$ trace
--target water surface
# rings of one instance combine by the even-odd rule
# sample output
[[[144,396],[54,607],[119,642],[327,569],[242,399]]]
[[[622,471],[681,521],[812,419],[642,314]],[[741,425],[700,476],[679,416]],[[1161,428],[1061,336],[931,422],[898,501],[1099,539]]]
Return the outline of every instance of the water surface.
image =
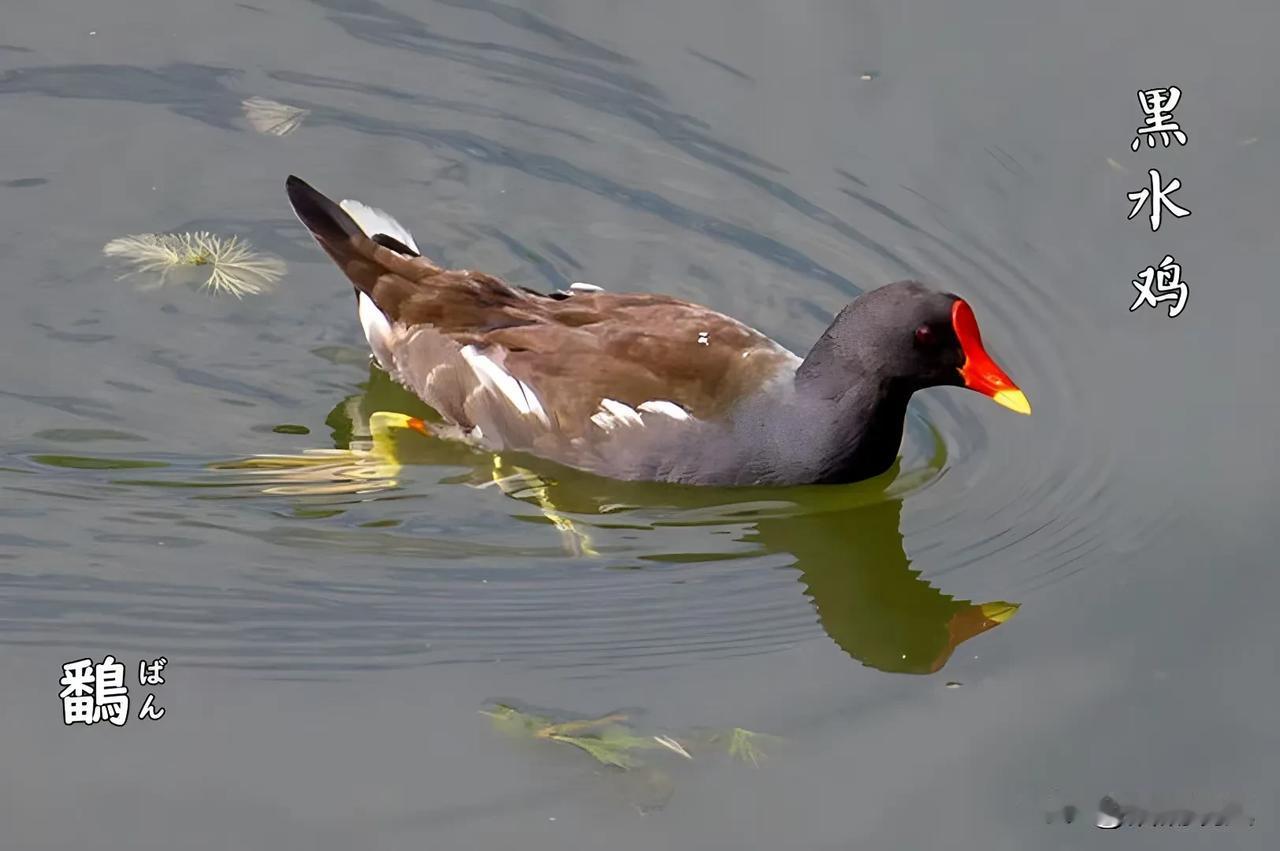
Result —
[[[253,4],[59,0],[0,11],[0,247],[8,302],[1,314],[0,702],[0,819],[12,848],[764,849],[1085,847],[1111,838],[1086,823],[1103,794],[1154,809],[1242,807],[1257,822],[1222,835],[1129,831],[1129,846],[1274,847],[1277,779],[1274,522],[1280,461],[1269,423],[1277,410],[1275,247],[1279,12],[1269,3],[1032,5],[997,0],[780,4],[457,0],[259,0]],[[577,281],[685,296],[737,316],[803,353],[841,306],[866,289],[911,276],[961,294],[975,306],[988,347],[1028,393],[1036,415],[1022,419],[960,389],[930,390],[913,403],[900,466],[879,480],[848,487],[733,492],[619,483],[399,435],[397,470],[349,459],[306,475],[226,467],[254,455],[365,447],[374,412],[428,413],[368,365],[348,286],[291,216],[282,188],[287,173],[394,212],[434,259],[547,289]],[[785,739],[758,768],[706,753],[663,763],[669,789],[657,798],[575,750],[503,739],[476,710],[502,698],[583,718],[624,708],[656,730],[743,727]],[[100,253],[106,241],[135,232],[192,230],[239,235],[290,264],[275,292],[238,301],[178,286],[140,293]],[[162,720],[64,727],[58,693],[62,662],[110,653],[127,662],[167,657]],[[1139,89],[1178,84],[1187,146],[1131,152]],[[1134,275],[1173,253],[1192,289],[1184,314],[1129,309]],[[1176,200],[1194,213],[1153,233],[1126,198],[1152,166],[1183,182]],[[252,131],[240,103],[257,95],[310,111],[296,131],[280,138]],[[1045,823],[1066,804],[1086,813],[1075,825]]]

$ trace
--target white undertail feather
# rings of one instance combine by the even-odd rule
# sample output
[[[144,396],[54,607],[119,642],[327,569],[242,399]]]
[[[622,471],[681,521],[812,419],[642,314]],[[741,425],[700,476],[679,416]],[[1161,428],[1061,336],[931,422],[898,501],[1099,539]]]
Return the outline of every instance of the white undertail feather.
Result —
[[[367,340],[380,365],[385,369],[391,369],[393,365],[392,354],[390,347],[394,337],[390,322],[369,296],[363,293],[358,293],[358,315]],[[366,235],[371,236],[381,233],[392,237],[413,250],[419,252],[416,242],[407,229],[387,213],[356,200],[347,199],[340,202],[340,206],[356,223]]]
[[[413,237],[407,229],[386,212],[357,201],[348,199],[340,202],[340,207],[351,216],[366,235],[371,236],[381,233],[393,238],[410,248],[416,253],[421,253]]]
[[[390,322],[367,294],[360,292],[358,296],[358,311],[359,319],[370,347],[381,366],[386,370],[392,367],[392,355],[390,348],[392,333]]]

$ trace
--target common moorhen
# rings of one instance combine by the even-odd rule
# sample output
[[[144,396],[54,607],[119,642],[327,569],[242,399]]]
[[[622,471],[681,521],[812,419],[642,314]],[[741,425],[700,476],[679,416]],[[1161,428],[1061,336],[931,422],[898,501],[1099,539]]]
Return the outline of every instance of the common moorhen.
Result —
[[[421,256],[411,235],[388,214],[358,202],[336,203],[292,175],[286,189],[297,216],[356,287],[359,320],[379,365],[444,417],[433,432],[493,451],[521,451],[610,477],[711,485],[781,485],[852,482],[889,470],[900,448],[908,399],[916,390],[943,385],[966,386],[1019,413],[1030,414],[1028,400],[984,349],[973,310],[962,298],[906,280],[865,293],[843,309],[803,360],[756,330],[711,309],[672,297],[645,293],[612,293],[584,283],[551,294],[514,286],[482,272],[446,269]]]

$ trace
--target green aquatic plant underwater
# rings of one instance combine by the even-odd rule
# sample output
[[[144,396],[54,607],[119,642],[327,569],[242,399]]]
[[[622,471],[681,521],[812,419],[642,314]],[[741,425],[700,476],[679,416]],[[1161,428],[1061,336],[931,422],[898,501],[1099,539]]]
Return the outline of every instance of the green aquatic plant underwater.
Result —
[[[580,749],[602,764],[625,770],[640,767],[642,752],[665,750],[691,761],[701,751],[720,750],[739,760],[758,766],[766,758],[765,745],[781,742],[780,738],[737,727],[725,730],[701,730],[676,736],[663,733],[641,731],[631,725],[628,713],[616,712],[594,718],[558,720],[549,715],[519,709],[508,704],[495,703],[479,712],[493,720],[495,728],[508,735],[569,745]]]

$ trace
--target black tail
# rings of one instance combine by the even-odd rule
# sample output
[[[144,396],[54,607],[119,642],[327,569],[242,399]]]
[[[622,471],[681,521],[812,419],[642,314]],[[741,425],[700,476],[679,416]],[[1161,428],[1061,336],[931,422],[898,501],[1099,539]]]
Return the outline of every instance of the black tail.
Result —
[[[339,245],[349,244],[352,239],[367,236],[354,219],[340,206],[298,177],[291,175],[286,179],[286,189],[295,213],[326,251],[337,260],[334,252]],[[418,253],[395,238],[382,233],[366,234],[374,242],[407,257],[420,257]]]
[[[331,256],[339,244],[347,245],[354,238],[364,237],[364,233],[352,217],[333,201],[296,176],[290,175],[286,182],[286,190],[295,214]]]
[[[440,273],[440,269],[394,238],[380,233],[367,235],[354,218],[339,205],[296,176],[290,175],[286,182],[286,189],[294,212],[320,245],[359,291],[369,296],[383,313],[393,319],[398,315],[399,304],[414,293],[418,281],[427,276]]]

